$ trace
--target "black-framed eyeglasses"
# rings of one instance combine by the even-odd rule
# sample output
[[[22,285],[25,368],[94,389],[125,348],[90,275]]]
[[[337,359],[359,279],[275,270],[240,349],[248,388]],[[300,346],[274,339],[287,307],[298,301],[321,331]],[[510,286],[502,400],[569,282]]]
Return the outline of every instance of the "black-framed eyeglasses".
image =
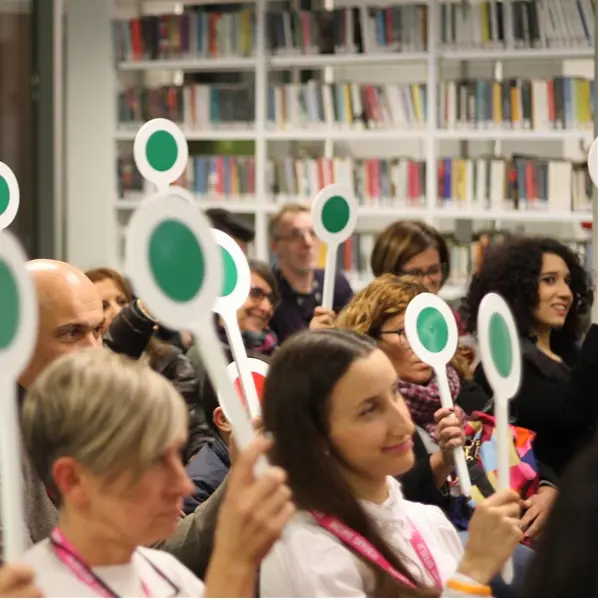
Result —
[[[399,336],[405,336],[405,329],[403,328],[396,328],[398,329],[390,330],[379,330],[377,331],[377,335],[388,334],[396,334]]]
[[[432,277],[437,276],[442,274],[442,265],[439,263],[428,267],[424,269],[419,268],[409,269],[403,269],[398,272],[398,275],[410,276],[422,279],[428,277]]]
[[[277,303],[277,296],[273,292],[269,293],[257,286],[250,287],[249,296],[250,298],[260,303],[265,297],[270,303],[274,308]]]

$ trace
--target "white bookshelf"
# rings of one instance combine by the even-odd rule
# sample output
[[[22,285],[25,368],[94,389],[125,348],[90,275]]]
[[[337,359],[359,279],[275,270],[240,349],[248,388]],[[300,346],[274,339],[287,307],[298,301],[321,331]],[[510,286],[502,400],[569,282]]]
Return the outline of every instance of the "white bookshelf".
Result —
[[[203,130],[183,128],[188,141],[246,140],[255,142],[255,195],[225,199],[208,196],[196,196],[199,208],[221,206],[235,212],[254,216],[256,231],[255,254],[263,260],[268,258],[267,223],[282,198],[274,197],[267,188],[267,162],[272,151],[294,153],[294,144],[311,142],[322,145],[322,156],[335,156],[337,145],[343,145],[344,154],[364,158],[370,155],[391,155],[400,143],[405,147],[401,155],[414,152],[428,165],[424,208],[386,207],[387,202],[360,208],[358,229],[376,231],[397,218],[419,218],[447,230],[457,220],[473,221],[475,227],[492,224],[537,227],[536,232],[559,231],[566,226],[575,231],[581,222],[592,220],[592,212],[525,210],[469,210],[439,207],[437,195],[437,157],[451,154],[459,144],[472,143],[472,155],[501,155],[515,152],[524,144],[526,153],[535,154],[534,146],[542,149],[551,143],[562,149],[565,157],[575,160],[585,160],[585,148],[593,138],[593,129],[568,130],[440,129],[437,122],[437,110],[429,110],[422,128],[360,129],[333,127],[274,129],[267,121],[267,90],[269,74],[284,71],[296,72],[301,69],[325,70],[324,81],[372,81],[403,72],[420,73],[420,81],[426,81],[429,107],[436,106],[436,91],[441,71],[457,73],[460,66],[473,66],[477,74],[492,68],[496,78],[501,78],[503,67],[512,73],[521,68],[523,78],[532,75],[529,69],[549,63],[548,76],[560,65],[556,76],[575,74],[581,64],[588,65],[592,77],[596,76],[594,48],[580,47],[482,50],[442,48],[437,35],[439,14],[436,0],[429,0],[428,25],[430,34],[426,51],[389,53],[326,55],[268,55],[265,45],[266,12],[271,4],[266,0],[255,0],[257,36],[255,56],[242,58],[232,57],[215,59],[189,58],[149,61],[128,61],[115,63],[115,78],[124,77],[173,79],[177,72],[246,72],[255,84],[255,122],[252,126]],[[121,200],[115,196],[112,208],[117,239],[123,233],[129,213],[138,207],[141,199],[133,193]],[[113,134],[114,144],[131,144],[140,124],[116,125]],[[140,0],[142,11],[169,12],[176,6],[174,2]],[[119,0],[115,17],[135,16],[135,3]],[[450,286],[449,296],[457,295],[462,287]],[[336,6],[351,3],[341,0]],[[415,74],[407,80],[417,81]],[[204,4],[197,1],[183,4]],[[312,198],[297,198],[308,202]],[[404,4],[400,0],[391,4]]]

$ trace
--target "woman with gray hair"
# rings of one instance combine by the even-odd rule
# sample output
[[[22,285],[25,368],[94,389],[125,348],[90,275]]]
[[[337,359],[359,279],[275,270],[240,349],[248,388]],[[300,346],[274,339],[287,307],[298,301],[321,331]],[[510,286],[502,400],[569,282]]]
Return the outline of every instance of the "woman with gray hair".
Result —
[[[211,562],[206,575],[206,586],[170,554],[146,547],[169,537],[176,530],[184,498],[193,489],[180,460],[181,448],[186,443],[187,413],[185,403],[169,382],[149,368],[103,349],[89,349],[57,359],[35,382],[24,401],[22,418],[25,445],[41,478],[60,510],[60,520],[50,537],[30,549],[23,558],[36,571],[36,582],[46,597],[249,597],[254,595],[256,570],[294,511],[283,470],[273,467],[258,479],[252,474],[256,459],[270,447],[269,441],[260,437],[240,456],[231,472],[226,498],[220,512]]]

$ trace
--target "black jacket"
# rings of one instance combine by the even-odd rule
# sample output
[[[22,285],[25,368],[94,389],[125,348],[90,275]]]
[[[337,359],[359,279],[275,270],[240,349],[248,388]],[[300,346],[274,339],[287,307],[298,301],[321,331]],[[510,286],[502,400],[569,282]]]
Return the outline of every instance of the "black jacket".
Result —
[[[511,402],[510,409],[514,424],[534,431],[537,436],[533,443],[534,452],[538,461],[551,469],[559,476],[568,462],[597,431],[598,417],[598,326],[593,325],[589,330],[579,354],[571,370],[551,359],[538,350],[534,343],[528,340],[522,340],[522,353],[523,359],[521,388]],[[474,377],[488,393],[492,393],[482,368],[478,367]]]
[[[198,377],[192,364],[183,352],[175,346],[168,346],[168,352],[154,361],[151,367],[170,381],[186,402],[189,412],[189,436],[183,458],[186,463],[199,451],[202,446],[214,437],[207,425],[199,402],[200,392]],[[144,316],[134,302],[123,309],[111,324],[104,341],[106,346],[115,352],[128,356],[136,360],[140,358],[147,346],[155,330],[155,324]]]

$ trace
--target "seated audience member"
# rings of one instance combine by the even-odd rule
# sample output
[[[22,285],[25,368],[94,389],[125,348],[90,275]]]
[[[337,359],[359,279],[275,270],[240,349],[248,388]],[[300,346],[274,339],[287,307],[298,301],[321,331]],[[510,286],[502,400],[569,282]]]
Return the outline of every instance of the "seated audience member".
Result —
[[[190,429],[188,441],[184,449],[184,462],[188,462],[212,436],[207,429],[199,403],[200,384],[194,367],[186,355],[177,347],[160,340],[154,335],[149,339],[141,357],[156,371],[170,381],[185,400],[190,414]],[[85,272],[94,284],[102,300],[104,315],[103,333],[107,333],[115,317],[124,309],[126,310],[123,322],[123,327],[130,325],[121,335],[119,342],[120,349],[131,347],[125,354],[135,356],[137,351],[138,337],[131,334],[131,329],[138,329],[138,324],[142,321],[140,328],[144,333],[147,329],[144,322],[153,319],[139,300],[134,301],[132,292],[122,275],[112,269],[99,268]],[[121,334],[114,328],[111,332],[113,339]]]
[[[430,293],[438,294],[450,275],[450,256],[447,245],[440,233],[434,228],[421,221],[401,220],[391,224],[377,236],[370,259],[371,269],[375,277],[388,274],[418,278]],[[463,322],[458,312],[453,311],[456,319],[459,331],[459,336],[464,337],[466,333]]]
[[[25,393],[43,370],[59,357],[91,347],[102,346],[103,316],[102,302],[95,286],[84,273],[72,265],[59,261],[41,259],[28,262],[26,268],[34,283],[39,309],[39,318],[36,344],[28,365],[18,377],[17,385],[20,408]],[[58,512],[34,468],[27,452],[22,451],[22,463],[25,521],[29,537],[28,542],[34,544],[47,537],[58,520]],[[126,308],[114,318],[103,344],[115,352],[138,360],[152,334],[155,323],[147,317],[131,318],[130,306]],[[0,519],[0,559],[3,559],[2,531]]]
[[[237,319],[246,350],[252,353],[257,353],[263,356],[270,356],[277,349],[277,338],[270,326],[271,319],[280,299],[277,283],[268,265],[260,261],[248,260],[251,273],[251,287],[247,300],[237,312]],[[203,380],[204,369],[199,351],[196,345],[193,345],[188,352],[188,356],[194,366],[199,379]],[[230,354],[226,333],[222,321],[216,315],[215,320],[218,336],[222,343],[225,351]],[[205,416],[210,422],[210,414]]]
[[[288,341],[273,358],[263,396],[263,426],[273,437],[272,461],[286,470],[294,501],[301,512],[293,518],[282,537],[261,565],[260,586],[261,597],[394,597],[491,595],[487,584],[500,569],[522,538],[518,519],[520,508],[518,495],[510,490],[493,495],[477,508],[470,524],[469,537],[465,551],[454,528],[438,508],[405,500],[399,483],[392,477],[412,469],[414,462],[412,440],[415,429],[398,387],[397,372],[373,339],[351,331],[329,329],[301,332]]]
[[[248,245],[254,241],[255,236],[255,232],[252,226],[244,219],[222,208],[213,208],[205,210],[205,214],[209,219],[213,228],[221,231],[233,238],[245,254],[248,255]]]
[[[28,565],[16,564],[5,564],[0,567],[0,598],[42,598],[41,592],[35,584],[34,572]]]
[[[58,359],[36,381],[27,394],[23,407],[24,442],[38,473],[60,507],[60,521],[48,538],[28,550],[23,561],[34,568],[37,582],[46,597],[82,597],[94,595],[114,597],[175,597],[179,596],[248,597],[254,593],[257,567],[294,512],[283,470],[273,467],[257,479],[253,474],[256,458],[271,446],[266,438],[257,438],[236,464],[231,474],[217,527],[213,554],[204,584],[169,554],[145,547],[171,535],[177,527],[183,498],[192,488],[179,456],[187,434],[187,408],[170,383],[143,364],[126,359],[103,349],[90,349]]]
[[[402,479],[404,493],[408,499],[447,508],[449,497],[440,491],[454,469],[452,451],[464,441],[460,419],[463,410],[467,413],[477,410],[483,410],[490,400],[482,389],[470,379],[467,362],[458,352],[447,369],[449,383],[454,402],[461,409],[454,414],[442,407],[437,382],[432,369],[420,361],[409,346],[404,330],[404,316],[409,303],[419,294],[428,291],[423,284],[411,277],[397,277],[387,273],[379,277],[358,293],[337,318],[336,327],[345,328],[370,336],[391,361],[398,377],[398,389],[405,401],[417,430],[413,438],[416,461],[414,468],[405,473]]]
[[[336,273],[333,304],[333,312],[329,311],[321,306],[323,293],[324,271],[316,268],[317,250],[318,240],[313,228],[310,208],[302,204],[286,204],[272,217],[269,227],[269,234],[272,251],[277,259],[273,268],[281,296],[281,301],[276,309],[271,321],[271,325],[281,343],[292,334],[309,327],[313,329],[332,326],[335,316],[347,303],[352,297],[353,293],[349,283],[341,272]]]
[[[598,445],[596,437],[568,466],[562,478],[560,492],[547,520],[544,530],[539,540],[535,557],[530,567],[525,584],[521,592],[521,597],[544,598],[598,598]]]
[[[204,446],[192,460],[186,466],[186,471],[194,487],[193,491],[184,500],[183,509],[186,515],[192,513],[199,505],[208,500],[226,478],[231,466],[229,447],[231,443],[232,429],[219,404],[218,398],[210,381],[206,378],[202,395],[202,406],[214,435],[213,440]]]
[[[578,257],[570,248],[553,239],[521,237],[510,240],[491,249],[479,272],[474,275],[463,305],[469,331],[476,333],[478,307],[486,293],[495,292],[502,296],[511,308],[521,339],[523,364],[521,388],[511,402],[511,413],[515,424],[535,432],[534,450],[537,458],[560,475],[564,467],[590,435],[590,428],[597,427],[597,382],[593,403],[590,396],[575,399],[569,391],[571,387],[571,369],[577,362],[582,320],[590,309],[593,298],[593,292],[590,277],[582,266]],[[475,378],[491,395],[491,390],[481,367],[477,368]]]

